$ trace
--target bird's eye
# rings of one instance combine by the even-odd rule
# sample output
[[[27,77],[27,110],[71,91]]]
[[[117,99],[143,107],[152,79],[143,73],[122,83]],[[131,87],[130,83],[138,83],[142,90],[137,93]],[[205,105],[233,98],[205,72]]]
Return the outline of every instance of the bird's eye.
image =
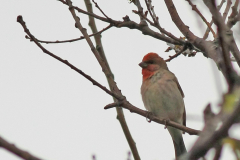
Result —
[[[154,63],[153,60],[148,61],[149,64],[153,64]]]

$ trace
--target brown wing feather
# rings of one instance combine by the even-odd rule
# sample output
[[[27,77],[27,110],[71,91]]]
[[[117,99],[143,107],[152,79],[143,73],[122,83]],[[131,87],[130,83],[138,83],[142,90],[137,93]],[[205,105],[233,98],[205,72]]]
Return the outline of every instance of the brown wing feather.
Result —
[[[176,77],[175,76],[174,81],[175,81],[182,96],[184,99],[184,94],[178,81]],[[186,126],[186,110],[184,105],[183,121],[183,125]]]

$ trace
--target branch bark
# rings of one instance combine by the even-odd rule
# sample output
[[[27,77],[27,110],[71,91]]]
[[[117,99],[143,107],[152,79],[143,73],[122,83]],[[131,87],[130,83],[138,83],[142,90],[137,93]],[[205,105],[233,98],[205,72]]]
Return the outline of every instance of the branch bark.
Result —
[[[237,118],[239,117],[240,109],[240,104],[239,102],[235,105],[237,106],[233,106],[234,109],[231,112],[231,113],[224,115],[227,116],[223,119],[221,127],[217,130],[213,132],[209,131],[209,127],[210,129],[212,127],[208,125],[205,127],[208,127],[207,129],[203,130],[194,146],[192,148],[187,154],[182,157],[181,156],[181,160],[188,160],[197,159],[205,155],[207,151],[211,148],[223,138],[227,136],[229,128],[235,123]],[[236,87],[234,91],[239,92],[240,87]],[[202,134],[206,135],[207,136],[202,136]],[[214,122],[213,120],[212,123]]]
[[[0,138],[0,147],[1,147],[9,151],[17,156],[22,158],[26,160],[41,160],[41,159],[33,155],[28,152],[21,149],[17,147],[13,144],[10,143],[6,140],[1,137]]]
[[[122,108],[118,107],[116,108],[117,114],[117,118],[119,121],[126,138],[130,148],[132,152],[132,154],[135,160],[140,160],[140,157],[137,148],[129,129],[126,121],[124,115]],[[104,51],[101,39],[101,35],[99,34],[94,36],[95,41],[96,45],[96,49],[97,49],[101,57],[105,63],[110,73],[109,75],[105,74],[106,77],[111,91],[113,92],[114,88],[114,87],[111,82],[111,79],[114,79],[114,76],[111,70],[106,57]],[[98,32],[94,18],[95,17],[89,16],[89,25],[93,33],[93,34]],[[93,13],[92,5],[90,1],[91,0],[84,0],[87,10],[89,13]],[[118,102],[118,100],[117,99],[113,97],[114,102]]]

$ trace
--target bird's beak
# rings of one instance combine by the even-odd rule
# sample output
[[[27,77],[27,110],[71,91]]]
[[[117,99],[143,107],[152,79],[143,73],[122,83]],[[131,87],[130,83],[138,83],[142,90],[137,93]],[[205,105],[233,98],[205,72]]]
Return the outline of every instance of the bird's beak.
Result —
[[[145,68],[149,65],[148,64],[144,62],[140,62],[142,63],[139,63],[139,65],[141,68]]]

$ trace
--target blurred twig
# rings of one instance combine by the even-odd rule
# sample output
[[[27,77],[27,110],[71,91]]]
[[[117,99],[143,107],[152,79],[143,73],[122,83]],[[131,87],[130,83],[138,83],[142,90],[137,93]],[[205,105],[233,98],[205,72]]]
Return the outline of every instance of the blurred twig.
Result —
[[[225,21],[228,13],[230,9],[232,3],[231,0],[227,0],[227,4],[223,14],[223,21]]]
[[[207,39],[208,36],[210,31],[210,28],[208,27],[205,32],[205,35],[204,33],[203,39]],[[219,6],[217,7],[218,11],[220,10],[223,4],[226,0],[222,0]],[[211,27],[213,23],[213,20],[211,20],[211,22],[209,24]]]
[[[190,5],[192,6],[192,10],[194,10],[202,19],[208,27],[212,33],[214,38],[216,37],[216,35],[210,24],[211,23],[208,23],[206,19],[199,10],[198,10],[196,5],[192,5],[194,4],[190,1],[192,0],[187,0]]]
[[[28,152],[21,149],[17,147],[13,144],[10,143],[1,137],[0,138],[0,147],[1,147],[9,151],[17,156],[22,158],[26,160],[42,160],[39,158],[34,156]]]

